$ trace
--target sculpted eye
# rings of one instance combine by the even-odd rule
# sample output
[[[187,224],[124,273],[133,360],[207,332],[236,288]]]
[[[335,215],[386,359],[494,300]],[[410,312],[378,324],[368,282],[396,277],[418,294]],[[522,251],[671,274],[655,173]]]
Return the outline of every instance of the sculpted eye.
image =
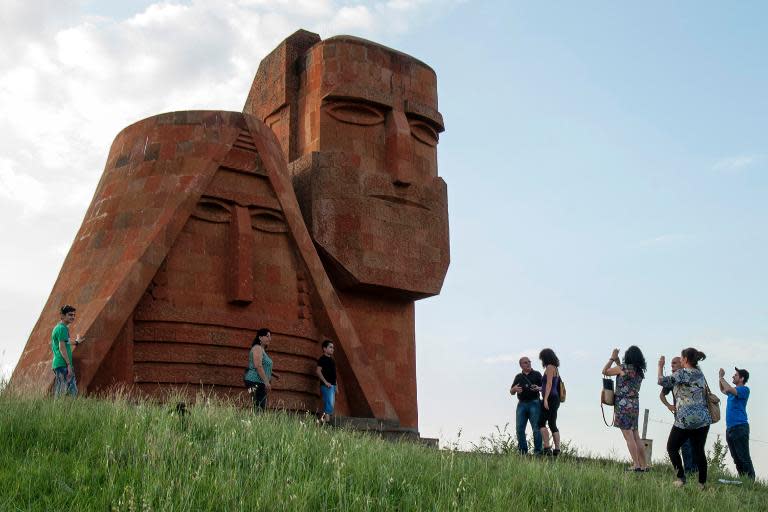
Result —
[[[207,198],[202,198],[198,203],[193,211],[192,216],[205,221],[217,223],[226,223],[230,221],[231,215],[229,206],[222,202]]]
[[[339,121],[346,123],[367,126],[383,123],[385,119],[384,114],[379,110],[366,104],[349,102],[333,103],[326,107],[326,111],[330,116]]]
[[[273,211],[262,209],[255,209],[251,211],[251,220],[253,229],[274,233],[283,233],[288,231],[288,229],[284,219],[281,214]]]
[[[437,131],[431,126],[423,121],[415,120],[409,120],[412,135],[418,140],[430,146],[435,147],[438,143],[439,139]]]

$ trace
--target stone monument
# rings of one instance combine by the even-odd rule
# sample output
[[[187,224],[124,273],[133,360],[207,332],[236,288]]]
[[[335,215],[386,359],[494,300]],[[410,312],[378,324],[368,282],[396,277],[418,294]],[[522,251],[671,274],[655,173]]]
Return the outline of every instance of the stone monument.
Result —
[[[242,376],[254,330],[266,326],[274,332],[270,352],[279,375],[270,398],[270,407],[316,411],[319,395],[315,367],[323,338],[336,341],[339,382],[336,414],[389,421],[414,430],[418,428],[416,388],[414,300],[439,294],[449,263],[446,183],[437,175],[436,145],[444,124],[437,110],[436,74],[419,60],[369,41],[343,35],[323,40],[315,34],[300,30],[281,43],[260,65],[242,113],[211,111],[177,112],[150,117],[125,128],[113,141],[102,178],[48,300],[12,376],[11,386],[45,392],[52,386],[50,335],[60,305],[68,302],[79,309],[75,329],[90,340],[73,351],[80,390],[91,394],[122,385],[139,394],[160,397],[170,390],[193,394],[202,386],[217,394],[244,397]]]

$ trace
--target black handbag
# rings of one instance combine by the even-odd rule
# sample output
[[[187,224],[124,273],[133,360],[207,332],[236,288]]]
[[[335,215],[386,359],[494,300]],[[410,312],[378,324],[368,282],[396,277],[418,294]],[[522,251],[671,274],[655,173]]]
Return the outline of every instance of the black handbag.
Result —
[[[603,384],[601,395],[601,403],[606,405],[613,406],[615,400],[614,383],[613,379],[607,378],[602,378]]]
[[[614,406],[615,400],[614,382],[612,378],[602,378],[603,384],[601,392],[601,411],[603,418],[604,423],[608,426],[613,426],[613,422],[609,425],[606,420],[603,408],[603,405]]]

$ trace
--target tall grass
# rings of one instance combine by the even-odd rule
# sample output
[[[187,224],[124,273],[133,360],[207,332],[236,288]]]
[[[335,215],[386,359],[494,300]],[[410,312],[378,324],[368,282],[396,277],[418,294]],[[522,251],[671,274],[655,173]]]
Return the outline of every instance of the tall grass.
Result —
[[[630,506],[637,510],[762,510],[768,500],[766,488],[759,485],[713,486],[703,493],[692,485],[680,490],[671,487],[672,472],[656,468],[649,474],[623,473],[621,465],[562,457],[556,460],[438,450],[407,443],[391,443],[356,433],[317,427],[312,419],[277,413],[258,415],[223,404],[201,402],[188,408],[188,414],[180,418],[174,406],[131,402],[116,396],[114,400],[21,398],[5,394],[0,397],[0,510],[224,511],[289,510],[431,510],[526,511],[625,510]]]

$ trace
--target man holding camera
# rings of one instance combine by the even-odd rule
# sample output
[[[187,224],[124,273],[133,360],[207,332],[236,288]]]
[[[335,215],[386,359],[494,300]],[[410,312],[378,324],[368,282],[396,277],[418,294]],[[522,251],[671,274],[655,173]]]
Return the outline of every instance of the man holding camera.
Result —
[[[751,480],[755,481],[755,474],[749,450],[749,426],[746,408],[750,393],[750,389],[746,385],[749,378],[749,372],[744,369],[735,368],[736,373],[732,377],[732,386],[726,381],[724,369],[719,368],[719,385],[721,392],[727,395],[726,418],[726,440],[739,476],[748,476]]]
[[[532,428],[534,440],[534,454],[542,455],[542,438],[538,423],[541,406],[539,395],[541,389],[542,377],[541,373],[532,369],[530,358],[523,356],[519,361],[522,372],[516,375],[510,389],[510,394],[517,395],[519,401],[516,410],[516,432],[519,450],[521,454],[528,454],[528,445],[525,433],[526,425],[529,421]]]

